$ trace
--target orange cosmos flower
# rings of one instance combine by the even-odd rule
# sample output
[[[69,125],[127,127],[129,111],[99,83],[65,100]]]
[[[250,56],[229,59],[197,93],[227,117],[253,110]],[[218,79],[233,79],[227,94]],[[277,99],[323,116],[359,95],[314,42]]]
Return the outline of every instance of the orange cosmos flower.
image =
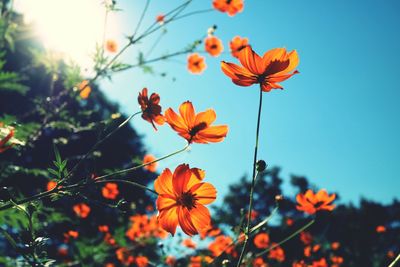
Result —
[[[190,143],[200,143],[219,142],[223,140],[226,136],[228,131],[228,126],[224,125],[216,126],[210,126],[216,118],[216,114],[214,110],[210,109],[200,113],[196,114],[193,106],[190,101],[187,101],[181,104],[179,109],[180,115],[177,114],[170,108],[166,110],[165,115],[167,122],[178,134],[184,138]]]
[[[92,90],[90,86],[89,85],[89,81],[87,80],[83,80],[78,86],[78,88],[80,92],[80,97],[83,99],[87,99],[89,97]]]
[[[248,42],[248,38],[243,38],[239,36],[235,36],[230,42],[229,44],[230,46],[230,51],[233,57],[238,58],[239,54],[240,51],[249,46]]]
[[[286,225],[288,226],[292,226],[294,224],[294,220],[290,218],[287,218],[286,221]]]
[[[148,98],[148,92],[147,88],[143,88],[141,93],[139,91],[138,102],[141,107],[142,113],[142,118],[152,124],[155,130],[158,130],[155,126],[154,122],[159,125],[163,125],[164,123],[164,118],[162,114],[161,113],[162,109],[160,105],[159,104],[160,100],[160,96],[158,94],[154,93],[151,94],[150,98]]]
[[[104,242],[111,246],[115,246],[116,245],[116,241],[115,240],[111,234],[107,232],[106,234],[105,232],[104,241]]]
[[[313,214],[320,210],[324,210],[331,211],[335,208],[335,205],[331,204],[334,200],[336,196],[335,194],[330,195],[326,192],[327,191],[323,189],[316,193],[316,194],[311,190],[307,190],[305,194],[301,194],[301,193],[296,196],[296,199],[298,204],[296,207],[298,210],[303,211],[309,214]]]
[[[221,232],[221,230],[219,228],[215,227],[211,224],[206,228],[199,232],[200,237],[202,240],[206,238],[207,237],[214,237],[218,236]]]
[[[189,55],[187,61],[187,67],[190,73],[191,72],[193,74],[201,74],[206,68],[205,58],[201,56],[197,53],[192,53],[194,54]]]
[[[228,254],[232,254],[234,250],[233,243],[233,239],[228,236],[220,235],[219,237],[218,235],[214,241],[215,242],[210,243],[208,247],[214,257],[216,257],[218,256],[225,251]]]
[[[149,262],[148,258],[144,256],[137,256],[135,260],[137,267],[146,267],[148,266],[148,262]]]
[[[192,239],[188,238],[187,238],[183,240],[182,245],[187,247],[188,248],[194,249],[198,246],[197,245]]]
[[[238,12],[242,12],[244,7],[244,5],[243,0],[214,0],[213,3],[213,7],[218,10],[222,12],[226,12],[229,16],[233,16],[237,14]]]
[[[305,245],[310,245],[313,240],[312,235],[308,232],[304,232],[303,230],[300,234],[300,238],[301,242]]]
[[[386,232],[386,227],[382,225],[380,225],[376,227],[376,232],[378,233],[382,233]]]
[[[325,258],[321,258],[321,259],[317,261],[313,261],[312,265],[309,267],[327,267],[329,266]]]
[[[143,167],[145,169],[151,172],[156,172],[158,163],[156,162],[154,163],[152,163]],[[154,155],[148,154],[144,156],[143,160],[143,164],[146,164],[155,160],[157,159],[153,156]]]
[[[340,245],[340,243],[338,242],[332,242],[331,244],[331,248],[332,250],[336,250],[339,249]]]
[[[63,234],[64,238],[64,242],[70,242],[68,241],[72,238],[74,239],[78,238],[79,234],[78,232],[73,230],[69,230],[69,231]]]
[[[134,257],[132,256],[127,248],[122,247],[116,250],[116,256],[119,261],[123,264],[128,266],[129,265],[133,264],[135,261]]]
[[[193,256],[190,258],[190,262],[189,267],[202,267],[202,263],[201,265],[202,260],[201,256]]]
[[[270,251],[268,257],[271,259],[273,259],[279,262],[283,262],[285,259],[285,255],[284,250],[280,247],[279,246]],[[276,244],[271,244],[274,245]]]
[[[10,127],[7,129],[7,127],[2,129],[1,129],[0,133],[4,132],[3,131],[3,129],[6,130],[8,130],[8,132],[5,137],[1,137],[0,135],[0,153],[2,153],[11,148],[14,146],[14,143],[12,143],[8,145],[6,145],[14,135],[15,134],[14,129]],[[2,123],[0,123],[0,127],[4,127],[4,124]]]
[[[163,24],[165,20],[165,15],[164,14],[160,14],[156,16],[156,22],[161,23],[159,24]]]
[[[165,260],[165,264],[172,267],[173,266],[175,266],[176,262],[176,258],[173,256],[169,256],[171,255],[167,256]]]
[[[211,222],[210,214],[208,210],[204,205],[212,203],[216,198],[216,189],[209,183],[202,182],[205,176],[205,172],[197,168],[191,168],[186,164],[180,164],[175,170],[173,174],[168,168],[164,170],[160,176],[155,180],[154,185],[155,191],[159,194],[156,203],[159,213],[158,217],[161,227],[165,230],[174,235],[178,224],[186,234],[191,236],[208,227]]]
[[[264,258],[259,257],[255,259],[254,258],[252,265],[254,267],[268,267],[268,264],[262,259]]]
[[[46,187],[47,191],[54,190],[52,189],[56,188],[57,184],[57,182],[52,180],[48,182]]]
[[[119,193],[118,186],[116,183],[106,183],[104,187],[102,189],[102,194],[104,198],[111,199],[116,199]]]
[[[73,206],[73,210],[77,216],[81,218],[87,218],[91,210],[89,206],[87,204],[83,203],[80,203]]]
[[[216,57],[220,55],[223,50],[223,46],[222,41],[218,38],[214,36],[210,36],[205,39],[205,50],[212,56]]]
[[[117,42],[113,40],[112,41],[111,39],[106,41],[106,50],[111,53],[113,53],[117,52],[118,48]]]
[[[268,92],[272,89],[283,89],[279,83],[289,78],[293,75],[299,73],[295,69],[299,63],[299,59],[296,50],[294,50],[288,53],[285,48],[276,48],[266,52],[262,58],[252,50],[252,49],[249,45],[241,50],[238,55],[238,58],[242,66],[222,61],[221,64],[222,71],[231,78],[234,83],[240,86],[249,86],[255,84],[259,84],[264,92]]]
[[[269,235],[266,233],[260,233],[256,235],[253,241],[256,247],[260,249],[266,249],[268,247],[269,243]]]
[[[106,225],[99,225],[98,228],[99,231],[105,233],[109,232],[109,227]]]

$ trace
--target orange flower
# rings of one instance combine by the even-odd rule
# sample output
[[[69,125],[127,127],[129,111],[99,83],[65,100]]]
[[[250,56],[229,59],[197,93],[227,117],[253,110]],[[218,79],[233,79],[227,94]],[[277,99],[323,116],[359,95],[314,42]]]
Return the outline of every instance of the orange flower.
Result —
[[[201,56],[197,53],[192,53],[194,54],[189,55],[187,61],[187,67],[190,73],[191,72],[193,74],[201,74],[206,68],[205,58]]]
[[[163,238],[167,237],[167,232],[163,230],[160,226],[156,216],[154,215],[150,217],[146,215],[142,215],[138,214],[130,217],[131,222],[132,222],[131,226],[126,233],[126,235],[129,239],[133,241],[137,239],[138,238],[145,238],[154,237]]]
[[[111,199],[116,199],[119,193],[118,186],[116,183],[106,183],[104,187],[102,189],[102,194],[104,198]]]
[[[145,169],[151,172],[156,172],[158,163],[156,162],[154,163],[152,163],[143,167]],[[153,156],[154,155],[148,154],[144,156],[143,160],[143,164],[146,164],[155,160],[157,159]]]
[[[243,0],[214,0],[213,3],[213,7],[218,10],[222,12],[226,12],[229,16],[233,16],[237,14],[238,12],[242,12],[244,7],[244,5]]]
[[[52,189],[56,188],[57,184],[57,182],[52,180],[48,182],[46,187],[47,191],[54,190]]]
[[[314,261],[310,267],[328,267],[328,264],[325,258],[321,258],[320,260],[316,261]]]
[[[292,226],[294,224],[294,220],[290,218],[287,218],[286,221],[286,225],[288,226]]]
[[[332,250],[336,250],[340,247],[340,243],[338,242],[332,242],[331,244],[331,248]]]
[[[178,223],[185,234],[191,236],[208,227],[211,222],[210,214],[208,210],[204,205],[212,203],[216,198],[216,189],[209,183],[202,182],[206,172],[197,168],[190,169],[187,164],[180,164],[175,170],[173,174],[168,168],[164,170],[160,176],[155,180],[154,185],[155,191],[159,194],[156,203],[159,213],[158,218],[162,228],[170,233],[174,236]]]
[[[285,48],[276,48],[266,52],[262,58],[252,50],[251,46],[247,46],[239,52],[238,58],[242,66],[222,61],[221,64],[222,71],[231,78],[234,83],[240,86],[250,86],[254,84],[259,84],[264,92],[268,92],[272,89],[283,89],[279,83],[289,78],[293,75],[299,73],[295,69],[299,63],[299,59],[296,50],[294,50],[288,53]]]
[[[312,246],[314,247],[309,246],[305,247],[304,250],[304,256],[309,257],[310,257],[312,252],[314,253],[318,251],[319,250],[321,246],[318,244],[316,245]]]
[[[220,55],[223,50],[223,46],[222,41],[218,38],[214,36],[210,36],[205,39],[205,50],[212,56],[216,57]]]
[[[391,259],[395,257],[395,255],[394,251],[390,250],[387,252],[387,256],[390,260]]]
[[[137,267],[146,267],[148,266],[148,262],[149,262],[147,257],[143,256],[137,256],[135,260]]]
[[[201,267],[203,266],[201,264],[202,260],[201,256],[193,256],[190,258],[190,262],[189,267]]]
[[[344,261],[343,257],[337,256],[333,256],[331,257],[331,261],[334,265],[335,264],[339,265],[343,263]]]
[[[89,206],[84,203],[80,203],[73,206],[73,210],[77,216],[81,218],[87,218],[91,210]]]
[[[268,247],[269,243],[269,235],[266,233],[260,233],[256,235],[253,241],[256,247],[260,249],[266,249]]]
[[[106,225],[99,225],[98,228],[99,231],[105,233],[109,232],[109,227]]]
[[[301,193],[296,196],[296,199],[298,204],[296,207],[298,210],[303,211],[309,214],[313,214],[320,210],[324,210],[331,211],[335,208],[335,205],[331,204],[334,200],[336,196],[335,194],[330,195],[326,192],[327,191],[323,189],[316,193],[316,194],[311,190],[307,190],[305,194],[301,194]]]
[[[255,259],[254,258],[252,266],[255,267],[268,267],[268,264],[262,259],[264,258],[259,257]]]
[[[104,237],[104,242],[111,246],[114,246],[116,243],[115,239],[113,237],[110,233],[107,232]]]
[[[186,101],[179,107],[180,116],[177,114],[170,108],[166,110],[165,115],[167,122],[178,134],[184,138],[190,143],[200,143],[219,142],[223,140],[226,136],[229,128],[225,125],[215,126],[210,126],[216,118],[216,114],[214,110],[210,109],[200,113],[196,114],[193,106],[190,101]]]
[[[8,145],[6,145],[14,135],[15,133],[13,128],[9,127],[8,132],[4,138],[0,136],[0,153],[2,153],[11,148],[14,146],[14,143],[12,143]],[[2,127],[4,126],[3,123],[0,123],[0,127]],[[4,131],[0,131],[1,134]],[[6,128],[5,130],[7,130]]]
[[[148,98],[148,92],[147,88],[143,88],[141,93],[139,91],[138,102],[141,107],[142,113],[142,118],[152,124],[155,130],[158,130],[155,126],[154,122],[159,125],[163,125],[164,123],[164,118],[162,114],[161,115],[162,110],[161,106],[159,104],[160,100],[160,96],[158,94],[154,93],[151,94],[150,98]]]
[[[134,257],[132,256],[127,248],[122,247],[116,250],[116,256],[119,261],[123,264],[127,266],[133,264],[135,261]]]
[[[156,16],[156,22],[161,23],[159,24],[163,24],[165,20],[165,15],[164,14],[160,14]]]
[[[209,244],[208,248],[211,252],[214,257],[216,257],[220,255],[221,253],[225,252],[228,254],[232,254],[234,250],[233,243],[233,239],[228,236],[221,235],[215,238],[214,242],[213,242]]]
[[[209,227],[206,228],[199,232],[200,237],[202,240],[206,238],[207,237],[213,237],[218,236],[221,232],[222,231],[218,228],[212,226],[214,225],[210,224]]]
[[[278,246],[269,252],[269,256],[267,256],[271,259],[273,259],[279,262],[283,262],[285,259],[285,255],[284,250],[280,247]],[[274,245],[276,244],[271,244]]]
[[[78,238],[79,234],[78,232],[73,230],[69,230],[68,232],[64,233],[64,242],[69,242],[70,238],[73,238],[74,239]]]
[[[182,245],[188,247],[186,248],[196,249],[197,245],[192,239],[188,238],[187,238],[183,240]]]
[[[92,90],[90,86],[89,85],[89,81],[87,80],[83,80],[78,86],[78,88],[80,92],[80,97],[83,99],[87,99],[89,96]]]
[[[176,262],[176,258],[173,256],[169,256],[171,255],[167,256],[165,260],[165,264],[172,267],[173,266],[175,266]]]
[[[380,225],[376,227],[376,232],[378,233],[382,233],[386,232],[386,227],[382,225]]]
[[[230,46],[230,51],[233,57],[238,58],[239,54],[239,52],[245,48],[245,47],[249,46],[248,42],[248,38],[243,38],[239,36],[235,36],[230,42],[229,44]]]
[[[111,53],[113,53],[117,52],[118,48],[118,46],[116,42],[116,41],[109,39],[111,40],[107,40],[106,43],[106,50]]]
[[[310,245],[313,240],[312,235],[308,232],[304,232],[304,231],[300,233],[300,238],[301,242],[305,245]]]

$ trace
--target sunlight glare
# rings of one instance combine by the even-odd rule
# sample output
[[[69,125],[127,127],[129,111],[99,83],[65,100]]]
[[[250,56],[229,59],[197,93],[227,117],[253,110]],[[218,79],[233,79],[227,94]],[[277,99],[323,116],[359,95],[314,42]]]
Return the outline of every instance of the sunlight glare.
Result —
[[[64,56],[73,60],[83,67],[88,67],[91,61],[90,56],[94,53],[95,49],[96,43],[102,43],[104,30],[105,6],[102,4],[103,0],[29,0],[19,0],[15,2],[15,9],[25,15],[25,23],[33,23],[36,33],[42,41],[46,49],[62,53]],[[110,38],[115,39],[116,31],[119,27],[116,18],[113,14],[109,14],[107,22],[106,38]]]

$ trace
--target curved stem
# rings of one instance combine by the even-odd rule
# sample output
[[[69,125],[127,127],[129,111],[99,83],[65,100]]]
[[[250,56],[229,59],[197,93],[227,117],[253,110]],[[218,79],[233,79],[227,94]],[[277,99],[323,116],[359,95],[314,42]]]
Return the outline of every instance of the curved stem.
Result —
[[[180,153],[188,149],[190,144],[188,142],[185,147],[179,150],[162,157],[158,158],[153,161],[139,165],[129,168],[123,170],[117,171],[113,173],[97,177],[95,180],[96,181],[103,180],[101,179],[106,179],[113,176],[117,175],[124,174],[131,172],[138,169],[152,164],[157,162],[175,155]]]
[[[388,267],[395,267],[396,265],[396,263],[400,262],[400,254],[398,254],[398,256],[396,258]]]
[[[147,0],[145,6],[143,10],[140,18],[138,24],[137,24],[134,32],[132,36],[132,40],[135,37],[140,27],[146,13],[149,6],[150,0]]]
[[[88,157],[93,151],[105,141],[113,135],[119,130],[123,127],[135,116],[142,113],[142,110],[131,115],[116,128],[108,134],[102,139],[97,142],[78,162],[71,170],[66,177],[59,182],[60,184],[63,180],[64,181],[70,177],[74,172]]]
[[[214,9],[210,8],[212,9],[209,9],[199,10],[187,13],[182,15],[175,18],[175,21],[189,16],[197,14],[206,13],[214,11]]]
[[[102,183],[107,183],[111,182],[118,183],[123,183],[137,187],[142,188],[140,189],[146,190],[156,195],[158,195],[159,194],[155,191],[143,185],[132,181],[126,180],[115,179],[111,179],[111,180],[98,181],[94,182],[97,184]]]
[[[14,201],[14,203],[19,205],[38,200],[49,196],[60,191],[66,191],[77,188],[85,186],[90,184],[93,180],[87,180],[89,181],[81,182],[68,186],[61,187],[57,187],[51,190],[44,192],[38,194],[18,201]],[[98,177],[94,180],[94,183],[114,181],[118,181],[120,182],[123,180],[102,180],[116,175],[130,172],[138,169],[145,166],[152,164],[180,153],[188,149],[190,144],[188,142],[184,148],[157,159],[153,161],[126,169],[122,170],[109,174]],[[144,188],[144,186],[134,182],[128,181],[130,185],[134,185],[146,190],[156,193],[156,192],[148,188]],[[13,207],[14,205],[10,203],[0,206],[0,211],[6,210]]]
[[[312,220],[302,227],[289,236],[278,243],[265,250],[264,251],[257,254],[256,255],[255,257],[259,257],[265,254],[279,246],[288,241],[312,225],[315,221],[315,219],[312,219]]]
[[[261,115],[262,105],[262,96],[263,96],[262,92],[263,92],[261,87],[260,85],[259,103],[256,132],[255,143],[254,157],[253,162],[252,181],[250,190],[249,205],[247,223],[245,229],[245,239],[239,259],[236,267],[240,267],[242,261],[247,247],[248,241],[248,237],[251,220],[253,201],[253,197],[256,178],[258,174],[258,172],[256,172],[257,158],[258,147],[259,137],[259,132]]]

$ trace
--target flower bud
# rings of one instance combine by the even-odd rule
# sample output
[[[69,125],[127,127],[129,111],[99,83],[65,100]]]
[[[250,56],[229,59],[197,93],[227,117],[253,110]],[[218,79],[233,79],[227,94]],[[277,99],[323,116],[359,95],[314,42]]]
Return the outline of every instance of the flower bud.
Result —
[[[265,161],[263,160],[258,160],[256,164],[256,168],[258,172],[262,172],[266,169],[267,165]]]

